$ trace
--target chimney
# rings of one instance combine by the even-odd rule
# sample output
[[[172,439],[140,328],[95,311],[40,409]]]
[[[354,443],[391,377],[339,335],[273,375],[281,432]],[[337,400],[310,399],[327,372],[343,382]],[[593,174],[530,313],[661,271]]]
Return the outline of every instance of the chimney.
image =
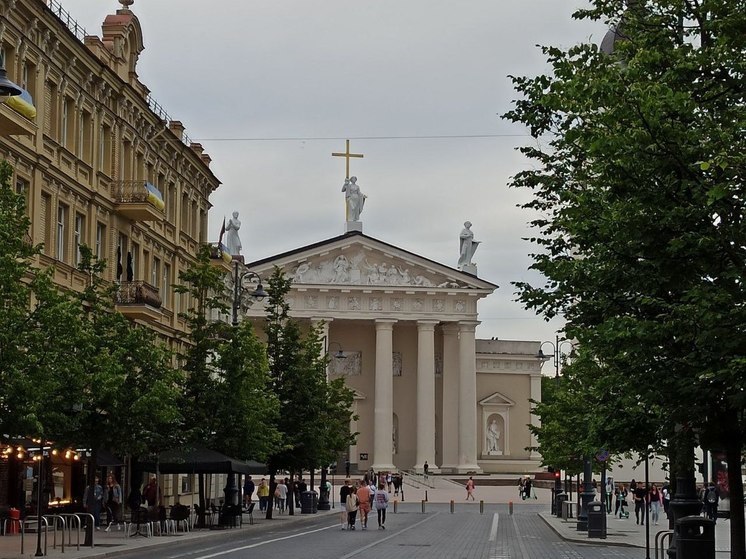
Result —
[[[211,158],[208,154],[204,153],[200,155],[200,157],[203,163],[209,168],[211,162]]]
[[[183,141],[183,137],[185,128],[181,121],[173,120],[169,122],[169,128],[180,141]]]
[[[196,143],[192,142],[189,147],[199,156],[201,156],[203,152],[203,147],[200,143]]]

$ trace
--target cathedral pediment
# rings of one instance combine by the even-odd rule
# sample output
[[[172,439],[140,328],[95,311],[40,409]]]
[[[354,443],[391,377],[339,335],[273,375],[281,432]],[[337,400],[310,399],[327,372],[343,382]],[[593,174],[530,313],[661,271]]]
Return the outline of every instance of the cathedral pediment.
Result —
[[[475,277],[356,232],[351,233],[271,258],[248,264],[251,269],[260,273],[271,270],[275,265],[283,269],[287,276],[292,278],[294,287],[300,288],[304,286],[351,287],[379,289],[402,288],[421,290],[443,289],[452,290],[484,290],[488,293],[496,289],[495,285]]]

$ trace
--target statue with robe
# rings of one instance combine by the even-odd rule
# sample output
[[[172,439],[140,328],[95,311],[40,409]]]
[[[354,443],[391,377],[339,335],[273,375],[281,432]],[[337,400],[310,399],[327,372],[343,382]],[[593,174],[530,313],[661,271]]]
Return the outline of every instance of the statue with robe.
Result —
[[[238,218],[239,213],[235,210],[232,214],[232,218],[228,221],[225,227],[226,234],[225,237],[225,244],[229,254],[232,256],[237,256],[241,254],[242,244],[238,232],[241,226],[241,222]]]
[[[356,222],[360,220],[360,215],[363,209],[366,197],[361,191],[359,185],[356,184],[357,178],[354,176],[346,180],[341,191],[345,193],[345,197],[347,209],[347,221],[351,221]]]
[[[460,243],[460,252],[458,262],[458,269],[464,271],[468,271],[467,268],[475,268],[475,264],[471,261],[480,241],[475,241],[473,232],[471,230],[472,223],[467,220],[464,224],[464,228],[459,235]]]

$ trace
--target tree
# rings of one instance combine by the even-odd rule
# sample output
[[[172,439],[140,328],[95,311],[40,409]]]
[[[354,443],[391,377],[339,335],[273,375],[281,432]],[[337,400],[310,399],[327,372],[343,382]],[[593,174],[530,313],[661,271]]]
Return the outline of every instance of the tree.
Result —
[[[533,267],[548,279],[544,286],[517,283],[520,302],[549,317],[562,313],[567,320],[566,336],[577,339],[605,372],[604,379],[644,405],[664,407],[653,439],[671,446],[672,465],[680,479],[693,480],[693,440],[721,440],[728,453],[732,522],[731,543],[732,557],[744,558],[743,488],[740,474],[746,387],[746,311],[743,272],[746,255],[744,176],[746,154],[744,132],[746,16],[741,2],[730,0],[691,2],[687,0],[652,1],[594,0],[590,9],[578,11],[574,17],[606,20],[617,24],[618,40],[612,53],[603,53],[594,44],[582,44],[566,50],[543,47],[553,72],[547,76],[512,78],[521,97],[505,118],[525,124],[540,143],[520,150],[538,166],[515,175],[511,186],[531,189],[535,197],[524,206],[540,215],[532,223],[539,233],[532,239],[539,247]],[[591,393],[602,380],[582,375]]]
[[[268,281],[269,301],[267,308],[267,322],[265,327],[268,341],[267,349],[273,390],[278,395],[281,405],[278,428],[282,435],[282,443],[269,459],[271,479],[270,486],[273,491],[275,470],[282,469],[291,471],[311,470],[331,462],[336,455],[351,443],[353,437],[349,432],[349,423],[351,418],[352,392],[339,380],[327,383],[326,370],[328,359],[324,352],[319,328],[311,328],[304,336],[298,323],[289,316],[289,306],[286,300],[287,294],[290,290],[291,282],[278,267]],[[271,518],[272,512],[269,506],[266,518]]]

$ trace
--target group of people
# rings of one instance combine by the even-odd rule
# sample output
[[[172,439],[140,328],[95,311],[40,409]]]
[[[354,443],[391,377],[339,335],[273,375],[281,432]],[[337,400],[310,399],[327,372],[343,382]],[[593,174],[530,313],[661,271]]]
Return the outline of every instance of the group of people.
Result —
[[[525,476],[519,479],[519,495],[523,501],[532,497],[536,499],[537,497],[533,489],[533,485],[532,481],[530,477]]]
[[[367,530],[369,515],[373,509],[377,512],[378,530],[385,530],[386,512],[390,498],[387,488],[386,477],[371,476],[367,473],[363,479],[355,482],[348,478],[340,490],[340,504],[342,508],[341,523],[343,530],[355,530],[359,512],[359,522],[362,530]]]
[[[93,515],[95,529],[99,531],[101,524],[101,512],[105,510],[107,514],[107,526],[106,531],[109,531],[112,525],[115,524],[121,528],[121,519],[123,499],[123,493],[122,488],[113,474],[109,474],[105,486],[100,485],[100,476],[95,476],[94,483],[86,486],[83,496],[83,506],[85,511]]]
[[[260,511],[265,512],[269,506],[273,506],[277,511],[282,513],[289,509],[292,498],[296,508],[301,508],[301,496],[303,492],[307,491],[307,484],[302,478],[292,482],[287,478],[279,478],[272,495],[270,495],[270,486],[266,478],[262,477],[257,487],[255,483],[250,475],[245,478],[243,490],[243,505],[246,510],[250,508],[253,498],[254,491],[258,498]]]
[[[629,488],[624,484],[618,484],[614,490],[615,504],[614,515],[622,519],[629,517],[629,513],[626,509],[627,505],[627,498],[631,495],[633,500],[636,524],[644,525],[646,512],[650,512],[650,522],[655,525],[659,524],[662,508],[664,513],[668,516],[669,506],[671,496],[669,486],[665,484],[661,489],[654,483],[648,488],[643,484],[632,479]]]

